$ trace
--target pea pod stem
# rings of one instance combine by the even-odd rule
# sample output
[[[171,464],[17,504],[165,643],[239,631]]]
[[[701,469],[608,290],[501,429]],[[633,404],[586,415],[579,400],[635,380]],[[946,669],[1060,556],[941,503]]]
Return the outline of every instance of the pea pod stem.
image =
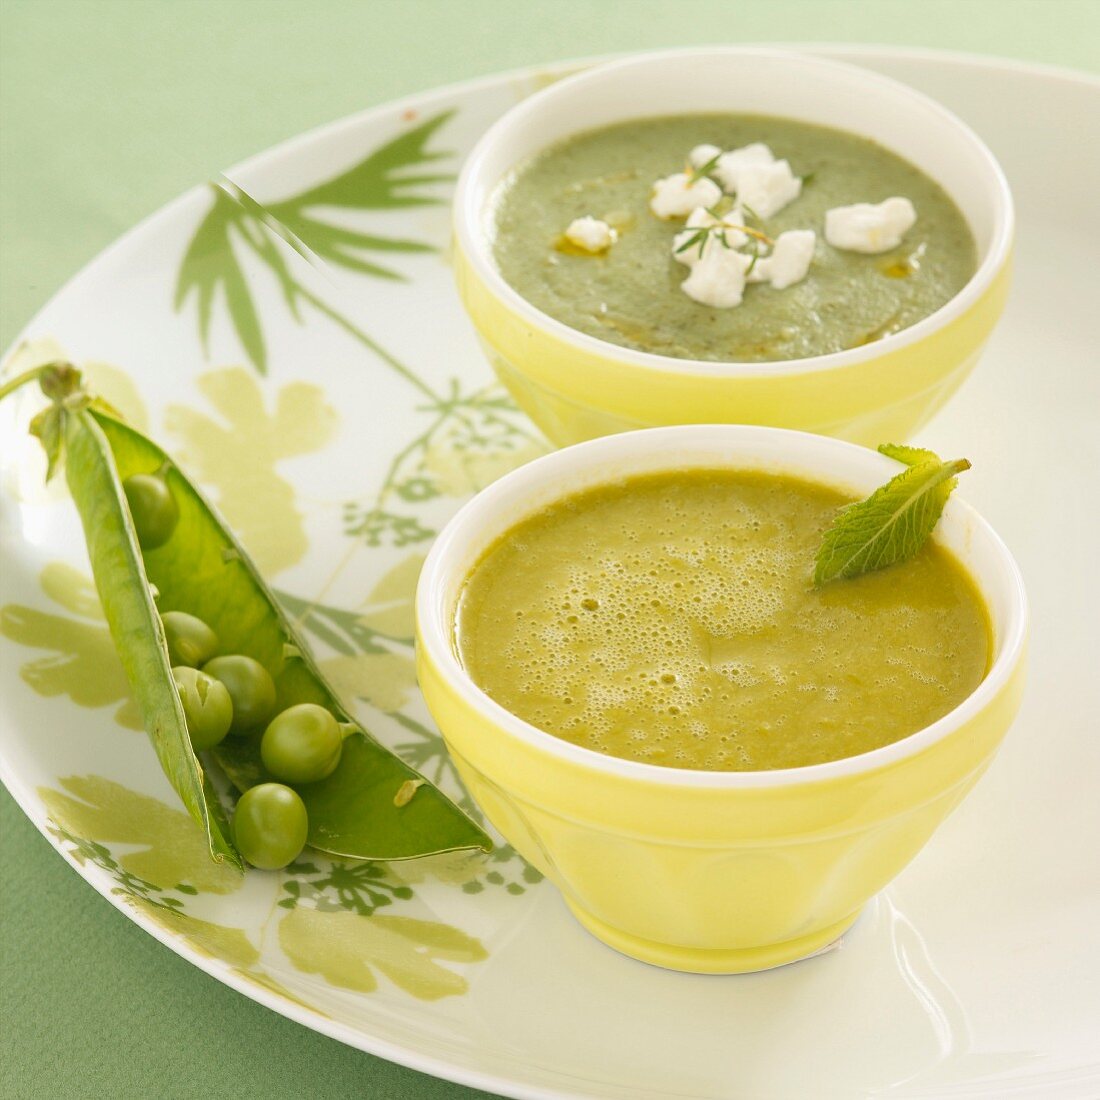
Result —
[[[0,401],[26,384],[40,380],[49,372],[56,370],[61,364],[57,362],[52,362],[30,369],[17,375],[0,385]]]

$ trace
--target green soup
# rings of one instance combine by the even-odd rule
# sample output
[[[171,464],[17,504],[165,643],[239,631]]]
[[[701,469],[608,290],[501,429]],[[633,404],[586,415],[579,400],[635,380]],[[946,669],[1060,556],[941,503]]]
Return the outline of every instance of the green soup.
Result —
[[[934,722],[970,695],[988,671],[990,627],[983,603],[966,573],[949,554],[929,543],[914,559],[879,572],[813,589],[810,575],[821,536],[847,498],[819,485],[762,473],[693,470],[636,477],[566,498],[514,527],[477,564],[464,586],[457,615],[456,647],[472,680],[506,709],[556,737],[608,754],[664,766],[722,771],[797,767],[851,756],[894,742]]]
[[[976,270],[976,244],[962,214],[942,188],[918,168],[871,141],[837,130],[769,116],[714,114],[636,120],[574,136],[519,166],[504,180],[495,199],[495,259],[505,280],[537,308],[574,329],[627,348],[674,357],[718,361],[774,361],[816,356],[864,345],[910,326],[938,309],[960,291]],[[760,226],[771,238],[791,229],[813,229],[819,237],[808,277],[782,291],[763,284],[748,286],[741,306],[718,310],[698,303],[679,290],[688,270],[671,257],[671,239],[683,222],[657,219],[648,208],[653,182],[682,169],[688,151],[704,142],[728,149],[763,141],[805,181],[801,196]],[[877,203],[894,195],[911,199],[919,219],[896,250],[875,256],[834,249],[823,238],[824,215],[829,208],[864,202]],[[572,220],[590,214],[617,227],[621,239],[604,254],[582,256],[561,248],[562,235]]]

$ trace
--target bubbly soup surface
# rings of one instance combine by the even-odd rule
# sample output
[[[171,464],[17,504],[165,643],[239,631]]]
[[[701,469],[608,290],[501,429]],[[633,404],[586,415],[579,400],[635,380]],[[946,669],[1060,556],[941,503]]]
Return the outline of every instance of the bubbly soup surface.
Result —
[[[864,345],[915,324],[954,297],[976,271],[976,245],[963,215],[941,187],[917,167],[874,142],[843,131],[766,115],[703,114],[634,120],[573,136],[518,166],[502,183],[494,200],[495,259],[506,282],[544,313],[583,333],[629,348],[673,357],[717,361],[774,361],[816,356]],[[671,257],[671,239],[684,220],[664,221],[651,214],[648,204],[654,180],[682,170],[688,151],[705,142],[727,149],[763,141],[805,181],[800,198],[757,226],[773,237],[790,229],[812,229],[819,234],[813,264],[805,281],[780,291],[762,284],[748,287],[741,306],[713,309],[688,298],[678,287],[689,271]],[[909,198],[919,218],[896,250],[875,256],[843,251],[827,246],[822,235],[826,209],[863,202],[877,203],[892,196]],[[560,248],[562,234],[573,219],[588,215],[603,219],[618,227],[620,239],[607,253],[597,256],[573,254]]]
[[[823,532],[848,498],[826,487],[768,473],[688,470],[635,477],[565,498],[517,525],[496,542],[473,569],[460,596],[455,641],[461,660],[475,682],[506,709],[550,734],[603,753],[664,766],[713,770],[752,770],[796,767],[852,756],[896,741],[942,717],[975,689],[988,669],[991,632],[984,604],[968,576],[950,554],[930,543],[911,561],[815,590],[811,582],[813,560]]]

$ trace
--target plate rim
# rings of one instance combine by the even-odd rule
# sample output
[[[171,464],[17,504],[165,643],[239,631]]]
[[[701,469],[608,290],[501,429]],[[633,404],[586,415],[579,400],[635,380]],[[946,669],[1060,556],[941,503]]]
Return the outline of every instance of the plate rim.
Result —
[[[46,827],[46,815],[33,808],[39,799],[13,766],[5,749],[17,726],[6,719],[0,723],[0,780],[21,810],[67,866],[129,920],[199,970],[265,1008],[350,1047],[434,1077],[517,1100],[582,1100],[592,1093],[524,1082],[492,1072],[467,1067],[393,1040],[382,1039],[275,994],[236,974],[229,964],[216,957],[203,954],[112,892],[107,878],[92,864],[78,865]],[[530,64],[436,86],[385,101],[301,131],[247,157],[222,171],[225,177],[266,167],[267,162],[295,153],[299,147],[372,122],[386,115],[500,85],[569,70],[654,50],[626,50]],[[1100,75],[1068,66],[966,51],[870,43],[782,41],[762,41],[747,45],[824,55],[859,64],[860,60],[911,61],[1026,75],[1081,87],[1100,93]],[[68,276],[26,322],[0,356],[0,367],[29,339],[44,314],[79,281],[110,261],[163,219],[169,221],[210,184],[203,179],[136,222]],[[1050,1083],[1023,1077],[1010,1091],[1021,1096]],[[989,1096],[987,1091],[965,1091],[957,1096]]]

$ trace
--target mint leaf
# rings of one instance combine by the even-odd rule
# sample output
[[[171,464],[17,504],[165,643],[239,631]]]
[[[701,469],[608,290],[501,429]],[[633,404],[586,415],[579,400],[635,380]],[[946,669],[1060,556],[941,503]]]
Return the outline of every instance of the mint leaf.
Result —
[[[885,443],[878,446],[878,451],[883,454],[909,466],[913,466],[923,461],[940,461],[939,457],[931,450],[903,445]]]
[[[851,578],[910,558],[919,551],[936,526],[947,500],[957,483],[957,475],[971,467],[966,458],[944,462],[931,451],[888,444],[878,448],[885,454],[908,464],[907,468],[865,500],[845,507],[826,533],[817,555],[814,582],[817,587],[838,578]]]

